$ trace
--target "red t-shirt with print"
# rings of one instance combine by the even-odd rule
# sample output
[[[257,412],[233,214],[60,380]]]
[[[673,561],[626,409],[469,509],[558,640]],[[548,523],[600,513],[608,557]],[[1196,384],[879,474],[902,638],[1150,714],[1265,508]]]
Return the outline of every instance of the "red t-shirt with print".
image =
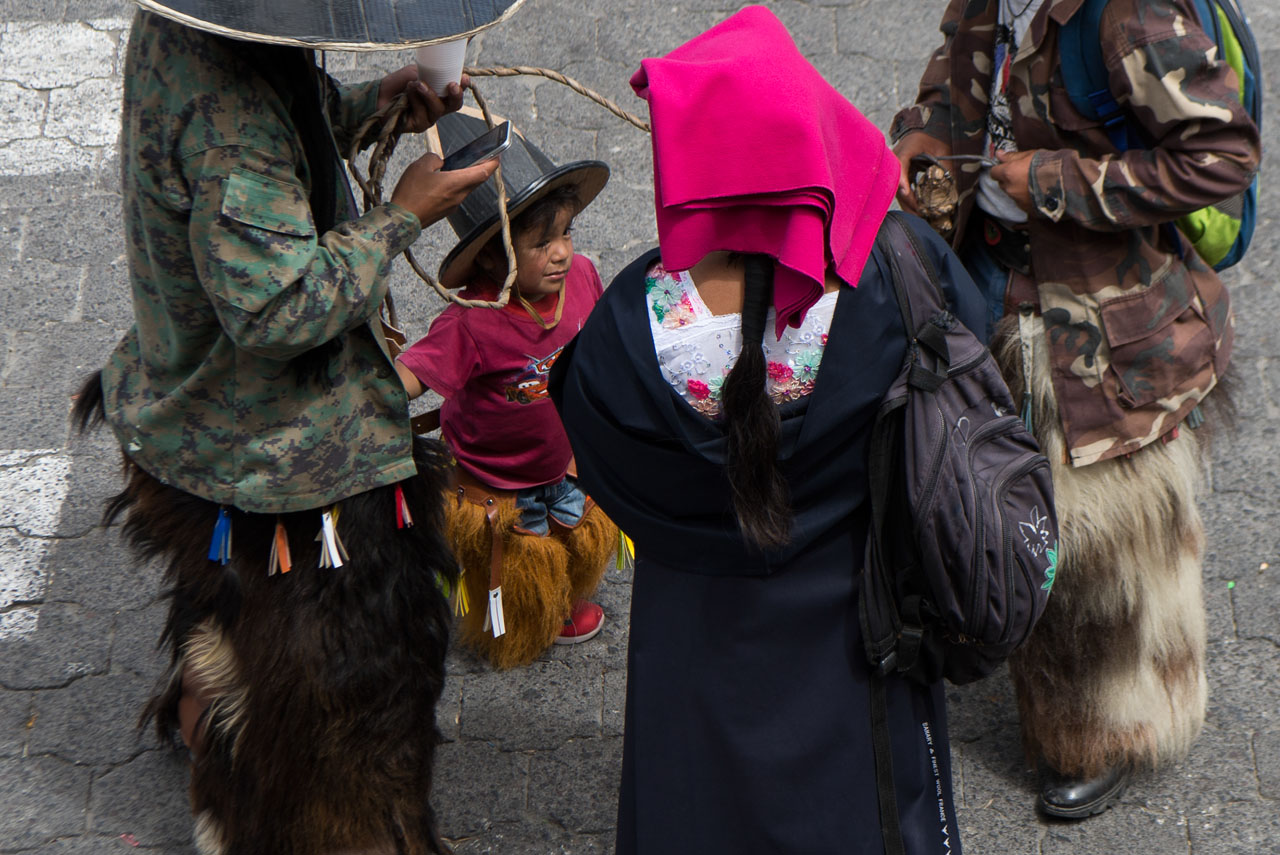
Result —
[[[565,476],[571,459],[570,444],[546,388],[550,368],[566,344],[575,336],[604,290],[600,276],[589,259],[574,255],[563,292],[565,304],[559,324],[549,330],[543,329],[516,299],[500,310],[449,305],[432,323],[427,334],[399,356],[400,361],[425,385],[445,398],[440,414],[442,434],[460,466],[488,485],[501,489],[519,489],[557,482]],[[460,295],[469,299],[495,299],[498,286],[488,280],[470,283]],[[533,305],[546,320],[553,320],[560,296],[554,294]]]

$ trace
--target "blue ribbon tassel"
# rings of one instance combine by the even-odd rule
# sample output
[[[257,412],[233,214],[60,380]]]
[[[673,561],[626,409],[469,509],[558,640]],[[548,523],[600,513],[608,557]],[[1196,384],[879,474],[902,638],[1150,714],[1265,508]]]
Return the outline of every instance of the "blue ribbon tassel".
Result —
[[[219,511],[218,519],[215,526],[208,555],[209,560],[218,562],[224,565],[229,564],[231,548],[231,522],[228,511],[224,506]]]

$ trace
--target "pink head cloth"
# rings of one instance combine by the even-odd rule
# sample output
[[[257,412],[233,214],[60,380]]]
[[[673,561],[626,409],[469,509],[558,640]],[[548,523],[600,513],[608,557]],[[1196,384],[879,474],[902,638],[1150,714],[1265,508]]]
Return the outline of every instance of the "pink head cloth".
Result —
[[[774,289],[778,336],[787,324],[797,326],[822,293],[829,261],[842,281],[852,286],[857,283],[898,185],[899,167],[880,131],[822,77],[799,51],[782,23],[766,7],[749,6],[661,58],[644,59],[630,82],[637,94],[649,102],[652,130],[656,216],[664,266],[672,270],[688,269],[709,252],[720,250],[768,254],[777,260]]]

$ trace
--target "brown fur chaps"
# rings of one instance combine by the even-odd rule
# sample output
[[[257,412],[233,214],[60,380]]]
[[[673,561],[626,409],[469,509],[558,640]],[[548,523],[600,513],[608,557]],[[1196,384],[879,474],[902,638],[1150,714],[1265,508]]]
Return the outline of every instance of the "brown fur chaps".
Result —
[[[457,566],[443,535],[442,493],[448,456],[441,445],[420,438],[414,448],[419,477],[400,483],[415,525],[397,529],[394,486],[379,488],[341,501],[337,528],[350,559],[340,568],[318,568],[320,511],[267,515],[230,510],[234,549],[227,565],[207,558],[219,506],[161,483],[126,459],[126,488],[108,504],[107,519],[124,518],[123,535],[141,557],[164,562],[170,609],[161,642],[171,651],[171,667],[143,717],[153,717],[162,738],[171,739],[179,726],[179,706],[198,692],[205,710],[193,749],[190,794],[200,855],[416,855],[447,852],[428,801],[437,731],[434,711],[444,683],[449,611],[436,577],[454,581]],[[278,519],[284,525],[292,558],[292,571],[268,576],[268,559]],[[93,390],[87,384],[74,417],[83,425],[97,420]]]
[[[494,667],[503,669],[528,665],[554,643],[575,600],[593,595],[618,544],[618,529],[593,502],[588,501],[586,513],[575,527],[569,529],[550,518],[550,534],[542,537],[515,531],[521,515],[510,492],[492,491],[470,481],[465,491],[455,488],[446,504],[448,538],[461,563],[469,608],[459,623],[458,642],[484,656]],[[485,624],[495,533],[500,542],[501,583],[506,633],[496,639]],[[490,513],[485,504],[490,498],[495,505]]]
[[[1183,758],[1203,725],[1207,694],[1205,673],[1206,621],[1201,591],[1201,567],[1205,535],[1195,499],[1201,479],[1200,438],[1183,424],[1174,440],[1153,442],[1132,455],[1075,468],[1066,463],[1065,443],[1049,373],[1043,324],[1037,316],[1032,329],[1033,418],[1036,436],[1052,465],[1061,544],[1055,583],[1045,613],[1028,641],[1009,661],[1019,705],[1023,742],[1029,758],[1068,776],[1093,777],[1121,761],[1142,769]],[[1024,388],[1016,315],[1003,321],[993,346],[1016,399]]]

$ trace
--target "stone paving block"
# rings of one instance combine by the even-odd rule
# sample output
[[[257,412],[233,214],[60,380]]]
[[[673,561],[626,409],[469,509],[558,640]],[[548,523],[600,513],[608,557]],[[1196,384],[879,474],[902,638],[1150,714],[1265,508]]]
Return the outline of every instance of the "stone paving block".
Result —
[[[1274,800],[1258,802],[1238,802],[1225,805],[1215,814],[1188,817],[1190,851],[1196,855],[1258,855],[1280,851],[1280,814]]]
[[[563,662],[571,666],[575,663],[597,663],[606,669],[621,669],[625,671],[628,634],[628,622],[630,606],[630,585],[615,585],[605,582],[600,587],[593,598],[605,610],[605,622],[599,634],[590,641],[575,645],[553,646],[543,657],[549,660]]]
[[[625,668],[621,669],[608,669],[604,672],[603,694],[603,736],[623,736],[625,720],[625,699],[627,674]]]
[[[60,19],[67,4],[67,0],[0,0],[0,21],[47,21]]]
[[[622,79],[609,85],[627,87],[622,106],[632,112],[641,112],[626,104],[629,102],[643,106],[643,102],[629,91],[628,77],[639,67],[641,59],[665,55],[696,34],[705,30],[727,17],[730,4],[721,3],[716,7],[693,8],[689,3],[636,3],[628,5],[624,14],[613,15],[601,8],[600,14],[609,16],[606,24],[598,28],[598,56],[630,67]],[[599,88],[589,83],[590,88]]]
[[[1208,646],[1208,672],[1209,684],[1208,721],[1214,726],[1229,732],[1235,732],[1274,729],[1280,722],[1280,682],[1275,679],[1280,670],[1280,650],[1272,641],[1242,640],[1215,643]]]
[[[1151,813],[1115,808],[1082,822],[1044,822],[1044,839],[1036,855],[1076,855],[1080,853],[1168,853],[1189,851],[1186,830],[1183,818],[1176,814]],[[1128,795],[1122,803],[1128,805]]]
[[[1280,579],[1276,578],[1280,571],[1279,562],[1272,560],[1266,569],[1246,569],[1236,581],[1236,587],[1228,592],[1231,598],[1233,620],[1237,635],[1242,640],[1267,639],[1280,645]]]
[[[124,485],[119,447],[109,444],[106,452],[97,451],[93,446],[78,445],[73,449],[69,488],[61,510],[58,532],[61,537],[81,537],[102,525],[106,500],[120,492]],[[130,556],[127,547],[121,543],[113,547],[122,556]],[[104,426],[95,431],[108,439],[111,435],[111,431]]]
[[[593,16],[583,14],[583,5],[566,0],[545,0],[536,4],[535,15],[527,14],[528,9],[523,9],[511,21],[511,26],[497,26],[481,34],[478,41],[468,52],[467,61],[483,56],[483,64],[529,65],[562,70],[569,63],[596,56],[596,22]]]
[[[544,120],[576,129],[599,130],[616,126],[641,132],[593,101],[554,81],[547,80],[536,83],[535,93],[538,115]],[[626,82],[639,65],[639,56],[632,62],[592,56],[583,58],[564,68],[564,73],[616,103],[625,111],[645,119],[647,110],[643,101],[636,97]]]
[[[819,72],[825,75],[835,66],[838,46],[837,31],[837,10],[830,8],[816,8],[806,3],[791,2],[776,2],[768,4],[770,8],[788,30],[801,53]],[[688,32],[690,37],[700,32],[695,29]],[[786,83],[780,80],[780,84],[785,92]]]
[[[124,253],[124,227],[122,219],[120,197],[114,194],[82,191],[68,194],[56,205],[35,207],[31,210],[24,236],[22,259],[45,259],[63,264],[100,265]],[[68,239],[74,233],[75,240]]]
[[[68,417],[73,395],[80,387],[89,374],[101,367],[106,355],[116,342],[115,331],[103,323],[92,322],[35,324],[11,334],[10,343],[19,352],[10,362],[4,382],[6,388],[37,388],[46,386],[60,394],[62,403],[58,410],[64,420]],[[68,286],[78,291],[79,278]]]
[[[451,838],[481,835],[494,823],[519,821],[526,806],[529,772],[529,758],[527,754],[499,750],[493,743],[474,741],[444,744],[437,748],[431,801],[436,811],[443,834]]]
[[[1258,571],[1263,563],[1280,565],[1280,509],[1274,501],[1238,492],[1227,493],[1215,492],[1202,498],[1200,504],[1207,531],[1204,571],[1206,580],[1239,581]]]
[[[134,9],[134,4],[128,0],[68,0],[64,18],[69,21],[82,21],[105,17],[122,18],[129,21]]]
[[[6,328],[10,330],[24,329],[41,330],[43,335],[52,335],[45,327],[48,322],[70,320],[76,308],[80,282],[85,274],[82,266],[57,264],[46,260],[35,259],[9,262],[0,266],[0,278],[6,285],[0,292],[0,315]],[[25,352],[21,342],[16,342],[15,364],[21,365]],[[5,237],[0,229],[0,242]]]
[[[1280,797],[1280,729],[1274,726],[1254,734],[1253,743],[1253,752],[1259,785],[1260,797],[1274,805]]]
[[[109,341],[111,346],[103,348],[103,359],[119,339],[121,331],[129,328],[133,323],[132,295],[128,274],[127,263],[122,253],[107,263],[85,266],[80,297],[79,313],[82,320],[103,322],[107,327],[99,341]]]
[[[48,114],[43,135],[53,138],[63,137],[80,146],[106,146],[116,144],[120,133],[121,113],[123,92],[120,78],[85,80],[72,87],[52,90],[49,95]]]
[[[53,386],[18,387],[0,386],[0,437],[7,448],[34,449],[59,448],[66,444],[68,433],[69,398],[67,391]],[[16,360],[17,353],[13,358],[6,360],[6,369]]]
[[[835,26],[838,53],[862,55],[883,61],[897,60],[904,47],[914,67],[917,80],[932,52],[942,44],[943,37],[938,28],[945,6],[934,2],[914,3],[920,9],[918,14],[885,15],[877,0],[854,0],[835,11]]]
[[[529,810],[576,833],[601,833],[614,829],[622,758],[622,738],[607,738],[568,742],[559,751],[535,753],[530,759],[529,778]]]
[[[963,849],[970,853],[1038,853],[1042,831],[1036,822],[1032,806],[1035,790],[1034,777],[1005,761],[995,760],[995,766],[1002,766],[1001,772],[996,774],[987,745],[960,745],[953,740],[952,757],[957,819]],[[1017,784],[1010,784],[1010,776],[1016,776]]]
[[[24,852],[23,855],[102,855],[102,853],[131,853],[135,855],[142,853],[163,853],[163,855],[196,855],[194,848],[188,845],[168,845],[161,847],[142,846],[135,842],[136,838],[126,833],[119,835],[109,836],[87,835],[61,839],[51,844],[29,852]]]
[[[1211,715],[1186,760],[1152,772],[1143,773],[1132,785],[1125,800],[1157,813],[1212,813],[1223,805],[1258,799],[1258,783],[1253,755],[1252,732],[1246,729],[1219,727],[1219,717]]]
[[[497,824],[483,834],[455,842],[455,852],[459,855],[550,855],[613,855],[614,834],[587,835],[570,833],[549,824]]]
[[[157,647],[169,607],[166,601],[160,600],[140,610],[119,612],[116,616],[113,640],[110,652],[110,673],[126,673],[138,675],[153,684],[164,672],[168,665],[169,653]],[[122,718],[126,724],[135,719],[142,709],[128,711]]]
[[[168,848],[189,845],[192,827],[187,795],[188,773],[184,754],[167,750],[144,751],[131,761],[93,779],[90,831],[99,834],[115,836],[128,833],[142,845]]]
[[[91,28],[81,23],[14,22],[6,24],[0,42],[0,74],[4,79],[17,81],[35,89],[49,89],[66,86],[89,79],[110,77],[114,71],[115,41],[109,34]]]
[[[1280,429],[1275,422],[1256,418],[1239,421],[1232,442],[1232,451],[1215,452],[1213,468],[1213,490],[1227,492],[1241,492],[1264,502],[1273,497],[1273,486],[1280,481],[1280,460],[1264,451],[1280,447]]]
[[[91,603],[100,608],[112,610],[137,610],[156,600],[160,589],[159,568],[151,564],[139,564],[120,541],[118,528],[106,529],[100,527],[79,538],[58,540],[47,554],[44,565],[51,578],[46,597],[52,601]]]
[[[451,673],[446,675],[443,691],[436,708],[436,722],[443,739],[447,742],[456,742],[460,737],[460,726],[463,690],[465,683],[464,675]]]
[[[45,93],[9,82],[0,82],[0,103],[4,103],[9,109],[0,117],[0,141],[6,142],[34,138],[41,135],[41,129],[47,110]]]
[[[599,736],[602,725],[602,676],[599,664],[538,660],[526,668],[472,675],[466,682],[462,705],[461,732],[463,740],[492,740],[506,750],[555,749],[572,738]]]
[[[146,749],[155,747],[155,739],[150,730],[143,731],[127,726],[124,714],[140,710],[149,694],[150,682],[129,673],[84,678],[63,689],[36,693],[34,726],[31,731],[28,752],[33,755],[53,755],[69,762],[98,766],[123,764]]]
[[[992,737],[997,741],[1012,739],[1017,740],[1018,715],[1012,687],[1006,665],[982,680],[962,687],[947,686],[947,704],[949,731],[952,742],[972,743]]]
[[[650,137],[627,123],[620,121],[597,131],[596,137],[596,157],[609,163],[611,170],[611,183],[616,182],[617,196],[632,195],[638,191],[646,198],[651,198],[653,173]],[[647,104],[640,99],[634,98],[620,104],[625,110],[648,122]],[[612,214],[610,206],[604,204],[605,214]],[[641,223],[627,223],[634,231]]]
[[[38,621],[35,632],[0,638],[0,685],[7,689],[34,689],[62,687],[81,677],[103,673],[107,670],[112,618],[110,613],[72,604],[46,603],[38,608]]]
[[[23,755],[27,743],[34,706],[33,693],[21,692],[0,691],[0,758],[19,757]]]
[[[0,760],[0,805],[5,806],[0,815],[0,844],[7,849],[33,848],[59,837],[79,834],[84,832],[89,795],[90,769],[72,765],[51,757],[30,757],[19,759]]]

